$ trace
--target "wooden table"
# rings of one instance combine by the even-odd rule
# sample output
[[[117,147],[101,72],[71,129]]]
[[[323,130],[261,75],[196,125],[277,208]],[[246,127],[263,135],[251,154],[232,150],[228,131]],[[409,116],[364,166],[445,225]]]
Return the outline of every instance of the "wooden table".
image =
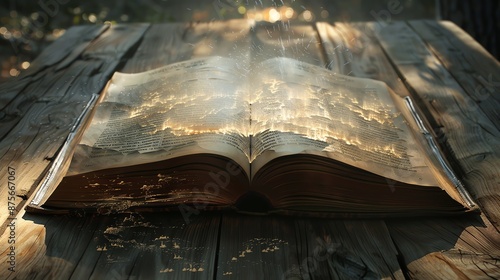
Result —
[[[17,80],[1,85],[0,106],[0,210],[0,279],[114,279],[193,278],[242,279],[415,278],[419,279],[500,278],[500,130],[500,64],[468,35],[450,22],[420,21],[383,23],[319,23],[307,25],[269,24],[236,20],[210,23],[136,24],[105,26],[77,26],[70,29],[58,40],[45,50]],[[409,219],[313,219],[272,216],[250,216],[204,212],[186,223],[178,213],[128,214],[83,217],[38,215],[25,212],[24,207],[43,178],[74,123],[93,94],[99,93],[114,71],[140,72],[183,60],[212,55],[240,57],[260,60],[275,56],[285,56],[327,67],[338,73],[383,80],[399,94],[414,96],[433,125],[440,144],[447,150],[453,166],[482,209],[482,214],[447,218],[426,217]],[[8,187],[16,184],[16,195],[9,205]]]

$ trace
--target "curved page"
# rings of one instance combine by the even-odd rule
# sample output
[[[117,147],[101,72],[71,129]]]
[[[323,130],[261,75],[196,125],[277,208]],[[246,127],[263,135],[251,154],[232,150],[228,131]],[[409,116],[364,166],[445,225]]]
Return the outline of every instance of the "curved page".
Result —
[[[249,174],[248,154],[250,145],[247,136],[249,118],[249,105],[244,102],[248,94],[243,86],[241,70],[235,61],[219,57],[186,61],[143,73],[135,74],[116,73],[112,78],[105,96],[97,108],[93,119],[76,149],[67,176],[103,169],[134,165],[169,159],[175,157],[200,153],[210,153],[225,156],[234,160]]]
[[[404,117],[395,106],[390,90],[383,82],[334,74],[329,70],[287,58],[275,58],[262,63],[255,72],[253,84],[259,85],[253,92],[251,100],[252,123],[251,132],[254,136],[252,140],[252,173],[254,174],[266,163],[279,156],[303,153],[325,156],[391,179],[411,184],[434,186],[439,185],[428,165],[426,158],[416,142]]]

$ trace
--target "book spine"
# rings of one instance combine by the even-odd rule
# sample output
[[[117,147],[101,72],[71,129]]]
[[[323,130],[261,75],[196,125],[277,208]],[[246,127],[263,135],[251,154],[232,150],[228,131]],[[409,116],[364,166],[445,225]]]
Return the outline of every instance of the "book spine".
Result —
[[[93,108],[100,96],[94,93],[91,98],[80,115],[71,129],[69,134],[49,170],[45,179],[37,191],[34,197],[29,204],[32,206],[39,206],[46,194],[50,187],[54,185],[54,181],[57,177],[63,165],[66,161],[68,154],[71,150],[72,144],[79,129],[84,121],[88,115],[89,111]]]

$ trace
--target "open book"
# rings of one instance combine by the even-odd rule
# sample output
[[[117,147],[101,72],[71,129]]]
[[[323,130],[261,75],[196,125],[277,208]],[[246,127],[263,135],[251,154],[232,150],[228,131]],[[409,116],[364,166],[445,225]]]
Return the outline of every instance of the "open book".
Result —
[[[334,74],[329,70],[287,58],[275,58],[250,66],[228,58],[211,57],[177,63],[154,70],[136,74],[116,73],[106,87],[92,115],[68,141],[53,169],[38,190],[30,205],[31,210],[56,210],[79,209],[106,211],[175,209],[194,212],[203,209],[235,208],[241,211],[341,215],[383,216],[418,215],[433,213],[458,213],[473,209],[474,204],[443,158],[409,98],[399,97],[383,82]]]

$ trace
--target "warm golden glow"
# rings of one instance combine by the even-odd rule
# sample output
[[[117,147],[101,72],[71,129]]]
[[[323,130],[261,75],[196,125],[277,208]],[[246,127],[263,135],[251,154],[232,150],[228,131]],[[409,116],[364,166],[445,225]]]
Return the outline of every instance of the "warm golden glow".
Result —
[[[281,14],[275,9],[273,8],[269,10],[269,20],[272,24],[273,23],[281,19]]]
[[[26,61],[24,61],[21,65],[22,69],[28,69],[30,65],[30,62]]]
[[[292,7],[286,6],[281,6],[281,7],[261,9],[246,9],[245,18],[260,21],[267,21],[273,23],[280,20],[290,20],[296,18],[296,13]],[[301,18],[304,19],[304,17]]]
[[[313,20],[313,15],[311,11],[307,10],[302,13],[302,18],[303,16],[304,20],[309,22]]]
[[[14,68],[12,68],[11,70],[10,68],[9,74],[13,77],[17,76],[18,74],[19,76],[20,71]]]
[[[209,149],[226,149],[230,145],[240,150],[251,162],[264,151],[294,146],[293,151],[300,152],[301,147],[314,147],[315,151],[352,154],[354,150],[397,158],[406,158],[396,131],[401,124],[401,118],[394,107],[385,100],[381,100],[375,84],[356,81],[315,66],[307,66],[294,60],[279,60],[266,63],[249,77],[249,81],[257,81],[248,88],[246,83],[235,82],[234,70],[229,66],[230,62],[223,60],[213,61],[214,65],[199,63],[190,69],[196,75],[178,70],[180,74],[175,75],[158,70],[158,78],[142,77],[148,81],[139,88],[129,80],[132,89],[141,93],[128,90],[118,83],[110,86],[111,103],[116,104],[117,112],[112,113],[122,117],[102,136],[103,141],[97,141],[95,147],[117,151],[125,154],[137,152],[146,153],[196,145]],[[169,199],[180,200],[190,198],[186,192],[171,193]],[[171,179],[158,175],[158,184]],[[391,130],[394,135],[387,137]]]
[[[245,6],[239,6],[238,8],[238,12],[243,15],[243,14],[247,13],[245,12],[247,11]]]
[[[140,133],[154,135],[165,132],[178,136],[218,134],[232,134],[245,136],[258,135],[265,131],[277,131],[295,134],[300,137],[336,145],[339,141],[347,145],[356,145],[359,149],[401,157],[391,143],[384,146],[376,145],[361,139],[359,133],[359,129],[381,129],[389,126],[394,127],[393,120],[397,115],[388,108],[376,103],[367,103],[340,87],[331,89],[305,84],[291,84],[285,80],[276,78],[264,78],[261,86],[255,89],[255,94],[248,102],[252,104],[252,124],[249,128],[244,118],[238,121],[233,114],[246,114],[237,103],[219,92],[209,92],[196,89],[189,94],[178,92],[168,94],[156,91],[143,95],[142,105],[130,109],[128,117],[135,120],[141,127]],[[325,149],[327,151],[339,150],[333,146]],[[181,90],[175,86],[171,89],[175,91]],[[251,160],[257,155],[248,155]],[[193,123],[193,118],[199,121]]]

